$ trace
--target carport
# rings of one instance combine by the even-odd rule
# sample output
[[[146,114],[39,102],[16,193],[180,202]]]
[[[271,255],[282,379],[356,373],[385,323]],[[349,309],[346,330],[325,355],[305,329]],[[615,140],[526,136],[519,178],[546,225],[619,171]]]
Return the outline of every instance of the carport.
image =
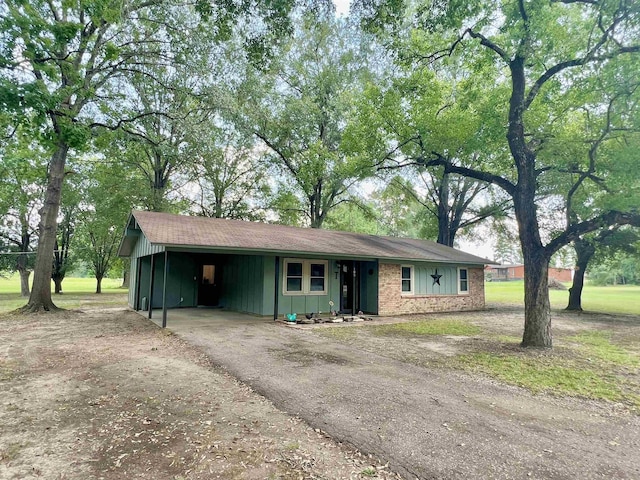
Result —
[[[272,320],[268,317],[264,317],[216,308],[181,308],[179,309],[170,309],[165,315],[148,317],[157,325],[161,327],[167,327],[167,318],[171,322],[169,326],[173,330],[179,330],[184,332],[188,332],[206,327],[219,328],[231,324],[235,326],[244,325],[252,325],[270,323]],[[139,312],[141,315],[148,316],[147,312]],[[155,313],[159,313],[163,310],[157,309]]]

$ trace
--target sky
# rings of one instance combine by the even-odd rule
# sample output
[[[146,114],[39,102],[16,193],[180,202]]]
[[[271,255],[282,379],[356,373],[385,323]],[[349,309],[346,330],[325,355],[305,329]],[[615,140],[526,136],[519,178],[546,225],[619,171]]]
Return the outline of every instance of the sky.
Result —
[[[334,3],[336,8],[336,15],[339,16],[344,16],[348,15],[349,11],[350,0],[333,0]]]

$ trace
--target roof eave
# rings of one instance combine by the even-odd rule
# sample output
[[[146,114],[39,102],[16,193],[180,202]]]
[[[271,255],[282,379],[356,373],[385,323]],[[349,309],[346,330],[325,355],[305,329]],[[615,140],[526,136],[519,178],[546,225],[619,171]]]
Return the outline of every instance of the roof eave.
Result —
[[[254,254],[261,254],[297,256],[321,256],[327,258],[352,259],[379,260],[383,260],[403,262],[425,262],[468,265],[486,265],[494,262],[485,259],[471,260],[432,259],[412,257],[394,257],[366,255],[343,254],[328,252],[317,252],[286,250],[272,249],[255,249],[236,247],[210,246],[204,245],[167,244],[163,243],[151,243],[152,246],[164,247],[165,249],[194,250],[214,252],[230,252],[239,251]]]
[[[125,245],[125,241],[128,237],[127,232],[131,223],[131,221],[133,217],[133,212],[129,213],[128,220],[127,220],[125,228],[123,232],[121,240],[119,244],[117,255],[119,257],[128,257],[132,254],[131,253],[130,251],[129,254],[122,253]]]

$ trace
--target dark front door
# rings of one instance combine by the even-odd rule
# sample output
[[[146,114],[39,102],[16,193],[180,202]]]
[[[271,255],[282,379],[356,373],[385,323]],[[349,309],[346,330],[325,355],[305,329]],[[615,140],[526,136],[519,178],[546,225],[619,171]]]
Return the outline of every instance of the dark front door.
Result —
[[[341,261],[341,289],[340,312],[355,314],[359,309],[359,297],[358,293],[359,283],[359,271],[357,262],[351,261]]]
[[[219,270],[215,264],[206,264],[201,266],[200,279],[198,293],[198,304],[205,306],[217,306],[219,301],[219,290],[218,281],[220,274]]]

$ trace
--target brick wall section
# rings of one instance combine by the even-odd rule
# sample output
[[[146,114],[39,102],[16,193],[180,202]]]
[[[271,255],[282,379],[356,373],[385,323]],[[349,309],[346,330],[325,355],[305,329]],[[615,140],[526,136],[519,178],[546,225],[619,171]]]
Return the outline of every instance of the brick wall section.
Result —
[[[484,309],[485,305],[484,284],[484,273],[483,268],[469,268],[469,293],[465,295],[401,295],[401,265],[395,264],[379,263],[379,315],[392,315],[437,312],[472,310]]]

